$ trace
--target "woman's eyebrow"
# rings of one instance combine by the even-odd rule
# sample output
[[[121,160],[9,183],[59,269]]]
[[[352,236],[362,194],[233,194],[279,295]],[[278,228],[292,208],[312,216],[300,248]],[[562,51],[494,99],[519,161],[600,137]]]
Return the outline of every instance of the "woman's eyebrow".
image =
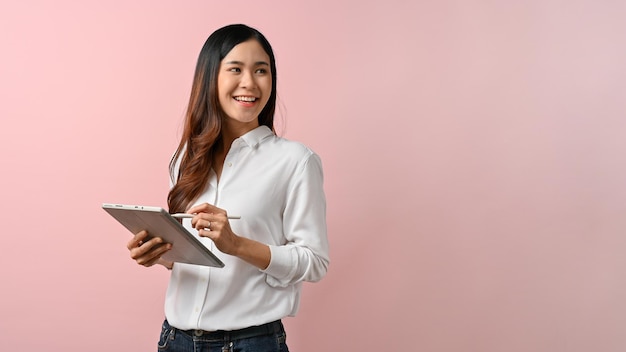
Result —
[[[233,60],[231,61],[225,62],[225,64],[240,65],[244,65],[244,63],[240,61]],[[258,61],[254,63],[254,66],[258,66],[262,65],[269,66],[269,63],[268,63],[264,61]]]

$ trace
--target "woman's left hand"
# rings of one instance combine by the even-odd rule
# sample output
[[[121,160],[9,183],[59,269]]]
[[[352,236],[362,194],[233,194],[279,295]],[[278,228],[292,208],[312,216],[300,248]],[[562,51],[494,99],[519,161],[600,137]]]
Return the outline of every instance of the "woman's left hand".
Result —
[[[229,223],[226,211],[207,203],[203,203],[195,206],[187,210],[187,213],[196,214],[192,219],[192,226],[197,229],[200,236],[210,238],[221,252],[231,255],[236,255],[240,237],[233,233]]]

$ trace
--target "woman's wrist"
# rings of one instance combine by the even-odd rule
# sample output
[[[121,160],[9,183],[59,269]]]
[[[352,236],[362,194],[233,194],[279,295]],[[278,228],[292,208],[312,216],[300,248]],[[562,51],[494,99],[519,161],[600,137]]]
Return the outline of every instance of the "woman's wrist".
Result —
[[[257,267],[262,270],[266,269],[269,265],[271,260],[271,252],[269,246],[259,242],[243,237],[239,237],[238,243],[235,247],[236,249],[234,255],[247,262]]]
[[[173,262],[167,261],[161,258],[160,258],[158,262],[156,263],[160,264],[169,270],[172,270],[173,266]]]

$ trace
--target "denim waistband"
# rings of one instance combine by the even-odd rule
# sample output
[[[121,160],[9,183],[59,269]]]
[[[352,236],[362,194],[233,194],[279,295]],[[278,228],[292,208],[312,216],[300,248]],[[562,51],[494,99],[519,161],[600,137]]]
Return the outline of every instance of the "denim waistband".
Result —
[[[248,327],[242,329],[226,331],[226,330],[211,331],[197,330],[193,329],[189,330],[185,330],[175,329],[178,331],[192,337],[197,337],[208,340],[218,340],[229,341],[250,338],[254,337],[274,334],[283,330],[283,326],[281,320],[276,321],[257,326]]]

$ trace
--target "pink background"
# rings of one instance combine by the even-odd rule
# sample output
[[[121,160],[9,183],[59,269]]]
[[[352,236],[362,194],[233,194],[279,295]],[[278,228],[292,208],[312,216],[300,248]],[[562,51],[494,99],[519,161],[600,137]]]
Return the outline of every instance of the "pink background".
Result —
[[[154,351],[163,315],[163,301],[168,273],[161,268],[142,269],[130,260],[125,245],[130,235],[99,207],[103,201],[164,206],[168,187],[167,162],[176,145],[197,55],[207,35],[222,25],[242,21],[263,31],[275,47],[279,70],[280,134],[307,144],[321,155],[325,169],[332,262],[328,276],[321,283],[305,285],[300,315],[286,320],[292,351],[625,351],[626,343],[626,2],[605,0],[457,1],[311,1],[306,3],[242,1],[33,1],[0,3],[0,132],[2,192],[0,342],[5,351]]]

